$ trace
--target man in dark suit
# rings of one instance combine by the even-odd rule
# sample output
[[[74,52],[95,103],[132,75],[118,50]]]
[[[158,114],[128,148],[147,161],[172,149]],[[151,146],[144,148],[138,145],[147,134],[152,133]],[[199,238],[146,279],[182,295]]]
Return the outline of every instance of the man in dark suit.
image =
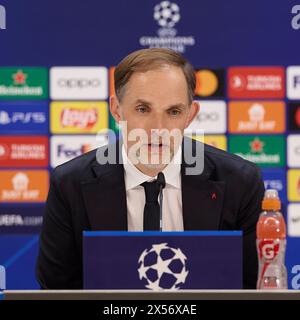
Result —
[[[147,49],[134,52],[121,61],[115,72],[115,82],[116,96],[111,97],[110,110],[116,121],[126,123],[126,131],[122,126],[123,140],[90,152],[57,167],[52,174],[40,242],[40,249],[37,265],[37,278],[42,288],[57,289],[79,289],[83,287],[82,272],[82,231],[87,230],[126,230],[133,231],[152,230],[154,226],[151,215],[155,216],[159,207],[158,200],[153,206],[153,201],[158,195],[152,187],[159,172],[164,172],[166,180],[164,196],[162,230],[243,230],[243,258],[244,288],[255,288],[257,276],[256,225],[264,192],[264,188],[259,169],[254,164],[236,156],[187,138],[183,138],[183,132],[197,115],[199,107],[198,103],[193,101],[193,94],[195,87],[195,77],[193,67],[180,55],[168,49]],[[140,138],[138,145],[129,135],[137,129],[145,133],[149,140]],[[167,139],[152,129],[165,130],[176,133]],[[102,160],[112,152],[116,154],[115,161],[110,156],[107,164]],[[153,198],[149,207],[149,196]],[[200,162],[200,170],[196,171]]]

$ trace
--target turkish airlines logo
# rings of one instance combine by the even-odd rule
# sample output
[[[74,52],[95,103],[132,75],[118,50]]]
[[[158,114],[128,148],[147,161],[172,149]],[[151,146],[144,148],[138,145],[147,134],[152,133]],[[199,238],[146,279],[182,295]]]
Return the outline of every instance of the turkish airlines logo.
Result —
[[[72,109],[66,109],[62,110],[60,122],[62,127],[74,127],[82,129],[88,129],[93,127],[97,122],[98,117],[98,113],[97,109],[84,110]]]
[[[107,99],[108,93],[108,75],[107,68],[103,67],[53,67],[50,71],[50,94],[52,99],[69,100],[103,100]]]
[[[48,138],[44,136],[37,136],[33,137],[27,136],[2,136],[0,139],[0,167],[25,167],[44,166],[48,166]]]
[[[230,98],[284,98],[284,69],[281,67],[231,67],[228,71],[228,76],[229,90],[228,94]]]
[[[244,76],[240,75],[234,75],[230,81],[230,86],[236,90],[240,91],[246,88],[247,84],[247,80]]]
[[[9,153],[10,151],[9,146],[5,145],[7,144],[0,143],[0,160],[3,160],[9,158]]]

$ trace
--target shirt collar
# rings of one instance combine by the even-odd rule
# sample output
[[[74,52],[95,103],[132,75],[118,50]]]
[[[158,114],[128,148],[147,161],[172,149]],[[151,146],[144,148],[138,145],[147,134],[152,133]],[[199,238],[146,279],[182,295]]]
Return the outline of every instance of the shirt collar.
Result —
[[[125,181],[126,191],[134,188],[138,186],[144,182],[153,180],[158,177],[152,177],[147,175],[143,173],[138,169],[134,166],[128,157],[123,143],[122,148],[122,154],[124,169],[125,177]],[[180,188],[181,184],[180,174],[181,168],[181,160],[182,150],[181,145],[177,151],[170,163],[163,169],[163,173],[165,177],[166,184],[170,185],[178,189]]]

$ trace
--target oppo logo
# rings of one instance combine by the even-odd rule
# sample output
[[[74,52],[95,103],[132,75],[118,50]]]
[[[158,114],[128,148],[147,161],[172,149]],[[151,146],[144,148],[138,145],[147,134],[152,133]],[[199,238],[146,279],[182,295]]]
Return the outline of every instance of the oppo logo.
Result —
[[[83,79],[85,78],[79,79],[66,79],[62,78],[58,80],[58,83],[59,87],[68,88],[94,88],[99,87],[101,83],[99,79],[93,78],[95,79]]]
[[[0,5],[0,30],[5,30],[6,28],[6,10],[4,6]]]
[[[296,5],[294,6],[293,7],[291,13],[295,15],[294,16],[291,21],[292,28],[295,30],[299,30],[300,28],[300,5]]]
[[[219,119],[219,114],[215,112],[213,113],[208,113],[202,112],[200,111],[197,116],[197,120],[201,122],[202,121],[218,121]]]
[[[294,150],[296,155],[300,155],[300,145],[296,146]]]

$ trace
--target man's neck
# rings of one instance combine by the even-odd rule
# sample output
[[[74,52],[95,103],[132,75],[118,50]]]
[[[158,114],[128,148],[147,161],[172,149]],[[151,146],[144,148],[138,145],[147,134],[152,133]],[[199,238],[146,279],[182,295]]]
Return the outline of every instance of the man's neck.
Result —
[[[153,177],[157,176],[157,174],[163,170],[167,165],[164,165],[158,168],[150,168],[146,166],[139,164],[135,165],[135,167],[144,174]]]

